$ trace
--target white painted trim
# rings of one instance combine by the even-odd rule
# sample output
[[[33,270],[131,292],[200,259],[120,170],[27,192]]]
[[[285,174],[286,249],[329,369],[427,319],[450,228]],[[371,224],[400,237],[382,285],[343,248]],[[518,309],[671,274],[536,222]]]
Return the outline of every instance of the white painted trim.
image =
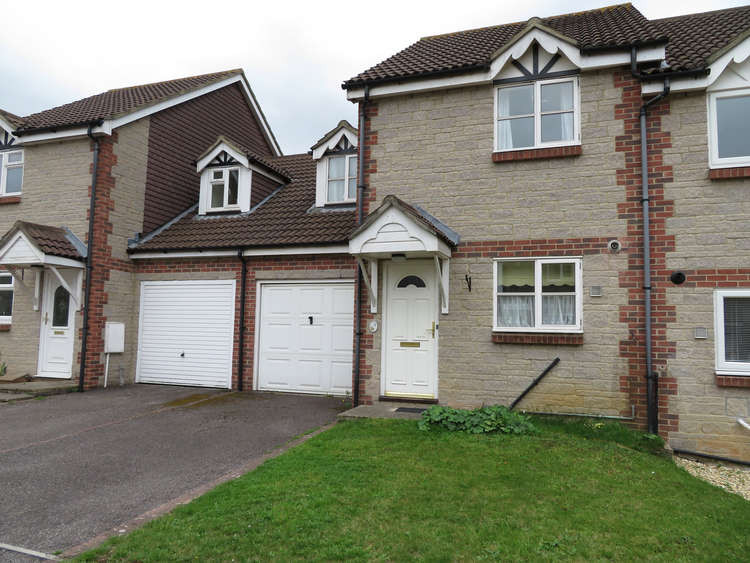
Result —
[[[377,313],[377,274],[377,259],[373,260],[369,260],[371,272],[368,274],[364,261],[359,255],[356,259],[368,290],[370,305],[370,313]]]
[[[535,39],[544,50],[550,53],[562,52],[572,63],[582,70],[593,70],[621,66],[630,64],[630,51],[589,54],[582,54],[577,47],[538,28],[530,30],[514,44],[505,48],[491,63],[489,71],[480,71],[454,76],[421,79],[370,85],[369,94],[370,98],[398,95],[406,93],[421,92],[490,83],[508,61],[510,57],[520,58]],[[665,46],[653,46],[640,49],[637,54],[637,62],[659,61],[665,59]],[[364,98],[364,88],[358,87],[347,92],[347,100],[358,101]]]
[[[225,142],[221,142],[210,152],[196,163],[196,172],[201,173],[206,166],[216,157],[223,152],[225,152],[236,160],[245,167],[249,167],[249,162],[247,156],[239,152]],[[227,165],[222,167],[236,166],[237,165]]]
[[[253,390],[259,391],[259,375],[258,377],[260,350],[259,348],[260,342],[260,328],[262,297],[262,286],[284,284],[282,285],[301,284],[350,284],[354,287],[355,281],[351,279],[308,279],[304,280],[290,279],[285,280],[256,280],[255,299],[254,325],[255,329],[253,349]],[[354,322],[356,318],[356,310],[353,312]],[[353,334],[356,329],[353,323],[352,328]],[[331,394],[329,393],[315,393],[313,392],[309,394]],[[352,394],[354,392],[352,379]]]
[[[750,376],[750,362],[746,363],[740,362],[729,362],[725,360],[724,308],[723,300],[727,297],[735,297],[750,298],[750,289],[716,289],[714,292],[714,319],[715,341],[715,364],[716,374],[721,375]]]
[[[441,299],[441,314],[449,314],[449,303],[450,293],[449,289],[450,277],[450,258],[440,258],[436,255],[433,256],[435,262],[436,270]]]
[[[323,156],[327,150],[331,150],[335,148],[344,136],[346,137],[350,144],[357,148],[358,144],[358,140],[357,135],[350,131],[347,127],[341,126],[339,131],[333,135],[330,139],[323,144],[315,148],[312,152],[312,160],[318,160]]]
[[[233,84],[240,83],[245,96],[255,114],[268,142],[276,156],[283,154],[258,104],[252,91],[243,74],[236,74],[222,80],[184,94],[146,107],[119,117],[107,120],[100,126],[92,129],[93,134],[111,135],[112,131],[117,128],[142,118],[183,103]],[[64,129],[60,131],[52,132],[47,131],[25,135],[19,138],[25,144],[36,142],[46,141],[83,136],[87,135],[87,127]]]
[[[139,384],[140,380],[142,350],[143,312],[144,287],[151,285],[187,285],[212,284],[221,285],[230,284],[232,288],[232,293],[234,306],[231,309],[232,320],[231,324],[235,328],[237,294],[237,279],[210,279],[208,280],[144,280],[139,283],[138,334],[136,368],[135,382]],[[236,328],[232,330],[232,345],[230,348],[230,366],[228,380],[223,388],[232,389],[232,381],[234,373],[234,348],[236,336]]]
[[[25,287],[18,273],[13,268],[7,268],[0,272],[0,275],[5,275],[10,274],[11,277],[10,284],[0,284],[0,290],[7,292],[8,291],[12,292],[11,314],[7,316],[0,316],[0,324],[12,324],[12,320],[13,306],[16,301],[16,281],[20,285]]]
[[[58,280],[63,287],[69,294],[75,303],[76,307],[76,311],[80,310],[80,297],[74,289],[70,287],[70,286],[60,273],[57,268],[53,265],[48,265],[47,269],[51,271]]]
[[[582,257],[532,257],[492,258],[492,273],[493,277],[492,294],[493,321],[492,332],[554,333],[575,334],[583,333],[582,307],[583,299],[582,274]],[[497,263],[516,261],[534,262],[535,274],[535,301],[534,305],[535,321],[535,327],[510,327],[498,326],[497,315],[498,280],[497,275]],[[542,325],[541,320],[542,316],[541,297],[542,293],[541,278],[541,266],[546,263],[575,263],[576,305],[576,325],[557,326],[553,325]]]
[[[266,256],[289,255],[332,254],[348,254],[348,245],[332,245],[328,246],[310,246],[288,247],[261,247],[250,249],[243,251],[243,256]],[[206,257],[237,256],[237,250],[209,250],[205,251],[187,251],[134,253],[129,256],[132,260],[145,259],[197,258]]]
[[[15,129],[11,124],[0,115],[0,128],[7,132],[12,139],[16,139],[12,134]]]
[[[14,197],[21,196],[23,192],[23,180],[25,173],[25,153],[22,147],[14,146],[10,148],[0,150],[0,198],[5,197]],[[21,191],[16,192],[6,193],[7,185],[7,174],[9,168],[21,168],[22,177],[21,182]],[[13,153],[21,153],[21,161],[12,163],[8,162],[8,156]]]
[[[39,323],[39,342],[37,362],[37,376],[41,377],[65,379],[69,378],[73,376],[73,371],[72,367],[75,362],[75,349],[77,334],[75,325],[76,317],[75,310],[69,313],[70,325],[68,328],[72,335],[70,340],[70,344],[72,348],[70,374],[61,376],[55,372],[48,372],[44,370],[47,347],[47,339],[48,333],[46,327],[45,314],[50,313],[50,319],[52,310],[45,310],[50,304],[48,298],[54,299],[54,294],[51,294],[51,285],[53,280],[47,272],[53,268],[45,268],[44,271],[43,289],[41,297],[41,301]],[[73,298],[72,292],[68,289],[69,285],[63,281],[58,271],[53,270],[55,277]],[[78,276],[82,276],[82,272],[78,272]]]
[[[707,96],[708,126],[709,164],[711,169],[738,167],[750,165],[750,155],[739,157],[729,157],[723,158],[719,157],[718,148],[718,129],[717,110],[716,108],[718,99],[731,97],[750,96],[750,84],[748,87],[736,89],[708,92]]]

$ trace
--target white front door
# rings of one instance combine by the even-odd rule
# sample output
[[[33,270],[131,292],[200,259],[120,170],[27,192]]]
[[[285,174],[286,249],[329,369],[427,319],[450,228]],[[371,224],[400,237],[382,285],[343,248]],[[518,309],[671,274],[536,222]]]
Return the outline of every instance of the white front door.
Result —
[[[258,341],[257,381],[259,390],[282,391],[304,393],[344,395],[352,390],[353,317],[354,307],[354,285],[350,282],[300,282],[296,283],[262,283],[259,288],[260,305],[256,312],[258,319]]]
[[[388,264],[386,296],[386,323],[383,347],[385,346],[384,395],[426,398],[437,398],[437,290],[434,263],[428,260],[409,260],[404,262],[392,262]]]
[[[38,377],[59,378],[70,378],[72,374],[72,369],[75,334],[75,302],[55,274],[47,270],[44,275],[44,284],[42,300]],[[71,270],[59,269],[60,273],[70,288],[75,288],[77,279],[80,274],[79,270]]]

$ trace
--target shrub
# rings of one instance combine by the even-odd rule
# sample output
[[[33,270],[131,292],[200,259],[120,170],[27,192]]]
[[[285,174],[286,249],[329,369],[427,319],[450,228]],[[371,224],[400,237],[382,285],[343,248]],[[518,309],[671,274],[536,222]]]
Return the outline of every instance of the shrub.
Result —
[[[418,429],[427,431],[434,427],[444,428],[450,431],[460,431],[474,434],[496,432],[511,434],[527,434],[537,432],[535,427],[528,416],[511,410],[504,406],[491,406],[468,410],[434,405],[424,412],[421,419],[418,423]]]

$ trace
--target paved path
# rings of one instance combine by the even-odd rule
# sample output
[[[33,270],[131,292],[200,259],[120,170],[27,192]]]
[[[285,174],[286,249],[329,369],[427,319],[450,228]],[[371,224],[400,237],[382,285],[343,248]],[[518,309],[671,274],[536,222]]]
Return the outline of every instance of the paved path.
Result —
[[[300,434],[334,421],[343,401],[327,397],[250,393],[235,393],[174,387],[138,385],[129,387],[53,396],[40,400],[0,403],[0,542],[48,553],[68,549],[232,472]],[[0,561],[33,561],[20,555],[0,550]]]

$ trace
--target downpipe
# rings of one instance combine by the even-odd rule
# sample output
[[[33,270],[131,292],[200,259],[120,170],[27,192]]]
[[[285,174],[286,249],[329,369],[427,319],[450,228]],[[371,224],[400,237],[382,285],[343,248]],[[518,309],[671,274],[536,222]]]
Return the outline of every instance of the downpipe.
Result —
[[[639,118],[640,122],[642,205],[643,227],[642,231],[643,243],[643,279],[645,318],[646,377],[647,381],[647,418],[648,432],[652,434],[658,434],[658,374],[654,373],[653,366],[652,335],[652,303],[650,235],[650,193],[649,188],[648,163],[647,113],[650,106],[657,103],[666,97],[670,91],[670,85],[669,78],[665,76],[663,89],[661,93],[647,101],[640,107]],[[635,78],[642,80],[646,77],[637,71],[637,47],[633,46],[631,50],[631,73]]]
[[[89,123],[87,131],[87,135],[94,144],[91,189],[89,209],[86,266],[85,264],[86,276],[85,293],[84,297],[83,314],[80,369],[79,373],[78,392],[84,392],[84,387],[85,371],[87,356],[87,348],[89,328],[89,313],[92,281],[93,265],[93,244],[96,202],[96,194],[100,145],[99,140],[92,135],[93,127],[101,125],[101,120]]]
[[[369,86],[365,85],[364,97],[359,109],[359,125],[358,168],[357,203],[356,224],[361,225],[363,218],[363,203],[365,186],[364,177],[365,126],[366,116],[366,106],[369,96]],[[362,330],[361,326],[362,318],[361,312],[362,294],[362,273],[357,266],[356,300],[355,309],[355,337],[353,407],[359,406],[360,382],[360,367]]]

